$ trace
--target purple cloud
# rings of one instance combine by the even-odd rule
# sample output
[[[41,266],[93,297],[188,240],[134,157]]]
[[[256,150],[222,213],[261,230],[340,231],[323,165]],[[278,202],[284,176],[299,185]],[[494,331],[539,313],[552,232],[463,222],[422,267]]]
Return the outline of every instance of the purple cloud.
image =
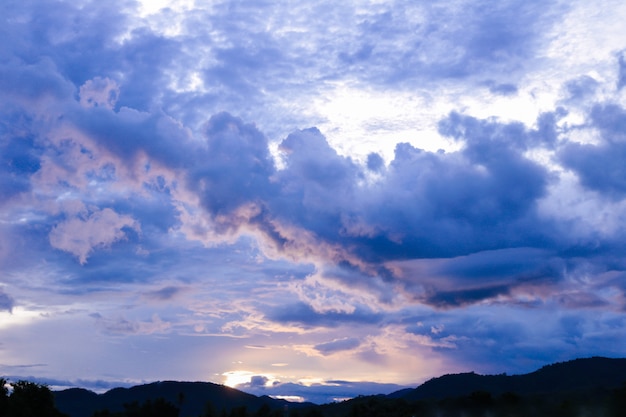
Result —
[[[0,311],[7,311],[11,313],[15,305],[15,300],[9,295],[4,292],[5,291],[0,290]]]
[[[358,339],[352,338],[345,338],[341,339],[335,340],[328,342],[322,343],[315,346],[315,349],[324,355],[328,355],[339,351],[350,350],[358,347],[361,343]]]

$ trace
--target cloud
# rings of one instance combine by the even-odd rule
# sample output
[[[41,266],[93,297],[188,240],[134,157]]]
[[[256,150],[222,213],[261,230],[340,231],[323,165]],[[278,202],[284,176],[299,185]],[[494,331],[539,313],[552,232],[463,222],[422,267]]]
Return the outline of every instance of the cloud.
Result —
[[[170,331],[171,327],[171,323],[162,320],[159,316],[155,314],[147,321],[141,321],[131,320],[121,317],[113,319],[104,317],[98,313],[95,313],[90,316],[95,319],[99,328],[106,333],[116,335],[145,335],[166,333]]]
[[[360,340],[353,338],[345,338],[336,340],[319,344],[314,347],[317,351],[324,355],[332,354],[339,351],[350,350],[355,348],[360,345]]]
[[[31,190],[31,185],[27,177],[40,169],[39,153],[34,145],[33,139],[28,137],[19,137],[9,141],[5,139],[0,142],[0,196],[2,199],[1,205],[8,204],[11,199],[18,197],[21,193],[25,193]]]
[[[334,402],[339,402],[347,399],[354,398],[360,395],[368,395],[373,392],[380,394],[387,394],[409,387],[400,385],[361,381],[327,380],[312,384],[277,382],[271,385],[264,385],[242,384],[237,386],[237,388],[249,393],[256,395],[268,395],[278,398],[291,397],[300,399],[317,404],[326,404]]]
[[[486,286],[484,285],[478,288],[468,288],[460,290],[443,291],[439,291],[426,297],[424,302],[435,307],[441,308],[460,307],[489,299],[492,299],[502,295],[509,295],[510,288],[505,285],[496,285]]]
[[[265,386],[269,380],[266,376],[259,375],[255,375],[250,378],[250,386]]]
[[[146,293],[146,297],[160,301],[164,301],[173,299],[181,290],[181,287],[171,286],[167,286],[157,290]]]
[[[112,80],[108,78],[95,77],[93,80],[87,80],[87,82],[80,87],[79,95],[81,105],[88,107],[100,107],[102,106],[111,109],[113,109],[118,99],[120,91],[119,86]]]
[[[20,61],[7,62],[0,67],[0,74],[2,74],[0,85],[0,90],[5,94],[7,98],[22,105],[29,105],[41,106],[48,102],[67,98],[72,96],[75,90],[73,84],[63,77],[58,71],[57,65],[48,57],[40,57],[31,63],[27,63]]]
[[[593,106],[590,114],[591,124],[600,134],[601,140],[600,144],[586,144],[575,142],[570,142],[563,147],[558,155],[565,166],[573,170],[578,176],[583,186],[601,193],[609,198],[618,200],[622,198],[626,189],[626,182],[624,182],[623,167],[621,163],[626,155],[626,138],[623,133],[626,125],[626,111],[616,104],[598,105]],[[598,163],[602,165],[603,169],[597,169]]]
[[[309,304],[301,303],[293,303],[278,307],[273,309],[267,313],[267,318],[273,321],[284,323],[295,323],[307,327],[317,326],[330,327],[335,327],[341,324],[354,323],[374,323],[382,320],[382,315],[373,313],[364,309],[359,308],[354,311],[349,313],[332,311],[321,313],[316,312]]]
[[[580,78],[568,81],[565,85],[570,97],[568,98],[571,100],[583,100],[594,94],[597,89],[600,85],[600,83],[592,77],[588,76],[582,76]]]
[[[139,233],[140,228],[136,220],[127,215],[121,215],[108,208],[100,210],[93,210],[88,214],[63,221],[54,226],[49,235],[50,243],[52,247],[71,253],[76,256],[81,264],[85,264],[90,253],[97,247],[106,247],[126,237],[125,227]]]
[[[516,94],[518,91],[518,89],[516,85],[508,83],[504,83],[500,84],[490,85],[489,88],[490,92],[501,95],[507,96]]]
[[[263,134],[251,124],[244,124],[242,120],[224,112],[211,117],[205,129],[205,133],[207,149],[204,155],[206,159],[200,160],[188,176],[188,186],[199,196],[201,204],[214,218],[223,213],[227,215],[233,211],[248,203],[252,203],[264,198],[271,189],[269,178],[274,172],[273,162],[269,152],[267,140]]]
[[[11,313],[15,304],[15,300],[9,295],[5,293],[1,288],[0,290],[0,311],[6,311],[10,313]]]
[[[618,62],[618,74],[617,89],[620,90],[626,85],[626,64],[625,53],[623,52],[619,55]]]

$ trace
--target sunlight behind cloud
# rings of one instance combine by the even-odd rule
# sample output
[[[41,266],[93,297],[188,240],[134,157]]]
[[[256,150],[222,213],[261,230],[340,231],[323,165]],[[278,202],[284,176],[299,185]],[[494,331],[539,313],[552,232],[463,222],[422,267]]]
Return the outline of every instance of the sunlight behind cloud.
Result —
[[[408,142],[421,149],[435,152],[440,149],[448,151],[458,149],[458,145],[440,136],[437,132],[438,115],[443,111],[441,104],[432,100],[430,95],[418,92],[410,93],[394,91],[389,92],[353,87],[345,83],[331,83],[328,93],[314,100],[314,110],[325,121],[318,126],[332,145],[340,154],[360,157],[364,159],[371,152],[381,152],[386,160],[392,160],[395,146],[398,142]]]
[[[222,373],[222,375],[224,378],[223,384],[230,387],[235,388],[242,385],[248,384],[255,383],[254,379],[258,379],[260,377],[265,386],[269,386],[275,381],[275,377],[273,375],[264,373],[262,374],[241,370],[235,370]]]
[[[224,372],[222,375],[224,377],[223,384],[232,388],[242,384],[249,383],[252,376],[256,375],[253,372],[237,370],[235,371]]]
[[[36,321],[42,317],[45,312],[28,310],[20,306],[15,306],[12,310],[12,312],[4,312],[0,311],[0,329],[4,328],[8,328],[16,326],[27,325]]]

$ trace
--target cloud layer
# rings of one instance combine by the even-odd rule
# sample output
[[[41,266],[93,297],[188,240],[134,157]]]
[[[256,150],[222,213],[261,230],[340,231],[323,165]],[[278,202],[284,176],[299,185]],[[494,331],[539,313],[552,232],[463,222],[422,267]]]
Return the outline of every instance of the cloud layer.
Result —
[[[298,387],[344,380],[408,384],[442,373],[462,370],[522,372],[551,361],[590,355],[619,355],[626,339],[624,238],[626,201],[626,109],[623,29],[624,5],[608,1],[581,27],[588,6],[582,2],[452,2],[433,5],[429,2],[266,4],[255,2],[173,3],[150,14],[139,3],[120,1],[112,8],[90,2],[38,1],[4,2],[0,74],[0,304],[4,371],[39,363],[42,377],[81,381],[175,379],[230,380],[255,392],[281,386],[276,395],[302,395]],[[64,345],[43,349],[45,339],[63,333]]]

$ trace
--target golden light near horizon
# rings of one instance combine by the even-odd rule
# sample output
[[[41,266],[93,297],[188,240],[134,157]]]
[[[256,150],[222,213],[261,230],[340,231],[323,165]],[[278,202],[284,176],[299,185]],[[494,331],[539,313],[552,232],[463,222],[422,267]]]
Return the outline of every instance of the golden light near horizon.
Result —
[[[270,385],[274,379],[274,376],[272,375],[241,370],[236,370],[232,371],[229,371],[222,373],[223,380],[223,384],[232,388],[235,388],[240,385],[247,384],[251,382],[253,377],[258,376],[263,377],[267,379],[265,385]]]

